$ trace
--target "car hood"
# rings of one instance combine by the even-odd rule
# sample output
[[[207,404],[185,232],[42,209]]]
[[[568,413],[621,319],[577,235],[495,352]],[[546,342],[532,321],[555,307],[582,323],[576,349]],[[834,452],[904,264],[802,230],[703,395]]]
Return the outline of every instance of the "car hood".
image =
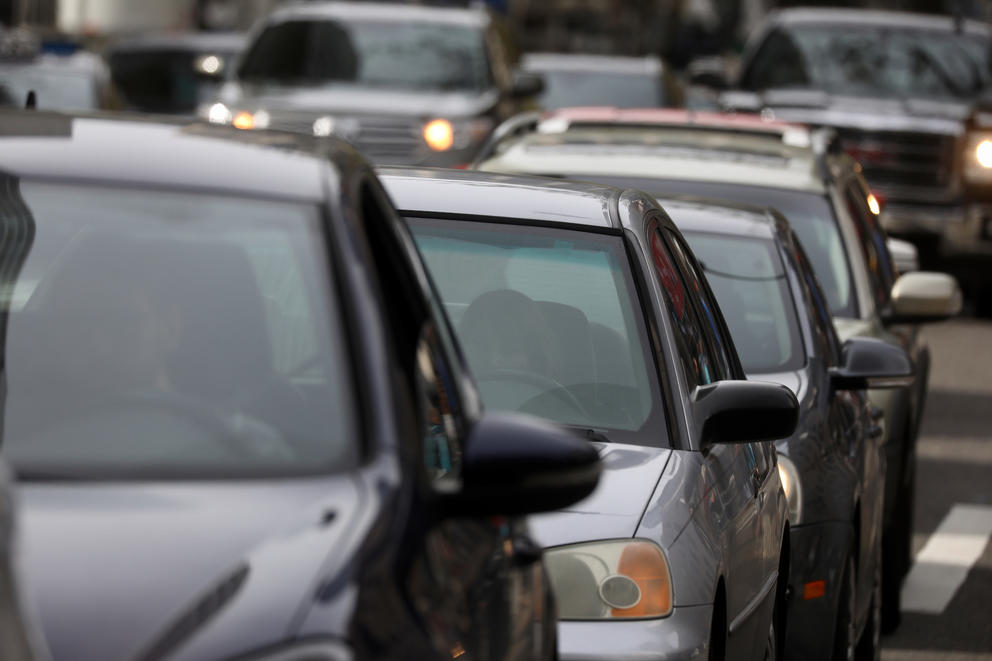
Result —
[[[495,91],[477,92],[433,92],[422,90],[373,89],[360,87],[336,86],[322,88],[246,83],[228,83],[221,89],[220,100],[233,108],[254,112],[260,109],[270,111],[311,112],[315,114],[373,114],[422,118],[441,117],[454,118],[475,116],[486,112],[496,103],[498,95]]]
[[[817,91],[795,90],[770,90],[761,95],[760,105],[772,109],[778,119],[809,124],[852,128],[861,130],[918,132],[956,135],[961,132],[963,123],[972,112],[972,103],[965,101],[941,100],[915,98],[895,99],[833,95]],[[737,97],[744,98],[740,93],[733,92],[727,94],[726,101],[733,105]]]
[[[541,545],[546,547],[591,540],[632,537],[671,455],[672,450],[614,443],[597,444],[603,464],[603,471],[597,488],[590,496],[567,509],[531,517],[530,522],[534,537]]]
[[[357,525],[365,498],[361,483],[351,476],[333,478],[223,483],[26,483],[21,490],[23,570],[28,596],[37,608],[53,658],[108,661],[132,659],[167,641],[175,641],[160,652],[179,652],[169,658],[188,659],[224,658],[282,641],[290,632],[317,580],[341,570],[356,542]]]

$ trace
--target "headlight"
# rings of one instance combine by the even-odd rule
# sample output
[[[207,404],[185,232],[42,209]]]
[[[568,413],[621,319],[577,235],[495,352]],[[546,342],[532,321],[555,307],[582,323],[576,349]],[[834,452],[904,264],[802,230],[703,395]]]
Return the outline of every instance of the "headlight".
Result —
[[[232,114],[229,108],[225,104],[217,102],[207,107],[205,111],[201,112],[210,123],[221,124],[226,124],[230,122],[232,118]]]
[[[353,661],[354,655],[351,649],[346,645],[338,641],[320,640],[322,641],[308,641],[277,648],[238,658],[244,661]]]
[[[480,143],[488,137],[493,127],[493,122],[488,118],[483,117],[467,120],[451,120],[440,118],[429,121],[423,128],[423,137],[427,145],[434,151],[446,151],[452,148],[459,149],[464,149],[474,144]]]
[[[653,542],[635,539],[585,543],[553,548],[545,551],[545,564],[557,599],[559,620],[592,620],[665,617],[672,612],[673,598],[669,568],[663,550]]]
[[[205,117],[210,123],[219,124],[230,124],[239,129],[247,130],[256,129],[264,129],[269,126],[270,116],[265,110],[259,110],[253,113],[246,111],[234,111],[222,103],[218,102],[205,107],[201,107],[198,114]]]
[[[965,145],[965,161],[963,171],[965,178],[974,183],[992,181],[992,133],[976,133],[968,136]]]
[[[788,504],[790,524],[794,526],[801,523],[802,513],[802,488],[798,471],[794,463],[786,456],[778,454],[778,471]]]

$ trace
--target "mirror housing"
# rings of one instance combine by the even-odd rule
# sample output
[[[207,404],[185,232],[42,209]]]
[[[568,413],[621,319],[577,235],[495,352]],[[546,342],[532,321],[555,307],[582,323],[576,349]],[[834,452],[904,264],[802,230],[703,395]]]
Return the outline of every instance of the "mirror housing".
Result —
[[[910,242],[895,238],[889,237],[886,241],[887,248],[899,273],[902,274],[919,270],[919,260],[917,248]]]
[[[586,498],[597,486],[601,470],[598,450],[592,443],[552,423],[521,415],[504,413],[489,413],[475,423],[468,435],[463,456],[461,491],[444,495],[446,513],[453,516],[519,515],[560,509]]]
[[[904,387],[911,384],[915,373],[912,360],[904,349],[875,338],[863,337],[854,337],[847,340],[842,347],[842,365],[830,368],[829,372],[832,386],[835,390],[856,390]]]
[[[944,273],[916,271],[900,276],[892,288],[890,308],[883,316],[884,323],[921,323],[945,320],[960,313],[962,306],[962,295],[956,279]]]
[[[693,395],[703,448],[716,444],[746,443],[776,440],[792,436],[798,423],[799,407],[795,394],[785,385],[759,381],[727,380],[697,387]]]
[[[537,73],[525,71],[517,71],[514,75],[513,81],[508,94],[513,98],[528,98],[537,96],[545,90],[545,84],[543,76]]]

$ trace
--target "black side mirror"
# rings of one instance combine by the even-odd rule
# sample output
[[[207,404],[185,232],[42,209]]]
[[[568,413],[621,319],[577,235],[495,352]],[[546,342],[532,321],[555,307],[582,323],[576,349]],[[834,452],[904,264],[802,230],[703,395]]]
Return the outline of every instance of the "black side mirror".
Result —
[[[512,98],[528,98],[538,96],[545,88],[544,77],[537,73],[523,71],[519,71],[515,73],[513,82],[509,93]]]
[[[587,441],[555,425],[533,418],[511,414],[486,414],[471,430],[466,443],[463,461],[463,486],[460,492],[445,497],[446,512],[455,516],[514,515],[556,510],[578,502],[592,493],[598,483],[601,467],[597,448]]]
[[[912,383],[914,372],[912,361],[906,351],[901,348],[878,339],[865,337],[852,337],[845,342],[842,349],[842,365],[830,369],[831,386],[837,390],[853,390],[902,387]]]
[[[697,387],[693,396],[700,426],[703,445],[768,441],[789,437],[796,430],[799,414],[799,406],[795,394],[784,385],[757,381],[728,380]]]

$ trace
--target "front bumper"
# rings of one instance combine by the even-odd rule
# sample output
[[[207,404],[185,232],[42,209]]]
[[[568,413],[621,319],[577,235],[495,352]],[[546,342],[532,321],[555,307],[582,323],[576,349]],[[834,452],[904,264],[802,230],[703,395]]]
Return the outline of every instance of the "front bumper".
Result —
[[[706,659],[708,655],[709,632],[712,619],[713,605],[676,607],[670,616],[660,619],[625,621],[569,621],[559,622],[558,629],[559,658],[564,661],[660,661],[694,659]]]
[[[797,526],[790,530],[791,567],[790,572],[791,599],[789,603],[786,630],[785,657],[800,659],[831,659],[839,592],[846,555],[851,543],[852,532],[850,524],[841,521]],[[820,580],[826,581],[825,596],[804,600],[804,587],[806,583]]]

